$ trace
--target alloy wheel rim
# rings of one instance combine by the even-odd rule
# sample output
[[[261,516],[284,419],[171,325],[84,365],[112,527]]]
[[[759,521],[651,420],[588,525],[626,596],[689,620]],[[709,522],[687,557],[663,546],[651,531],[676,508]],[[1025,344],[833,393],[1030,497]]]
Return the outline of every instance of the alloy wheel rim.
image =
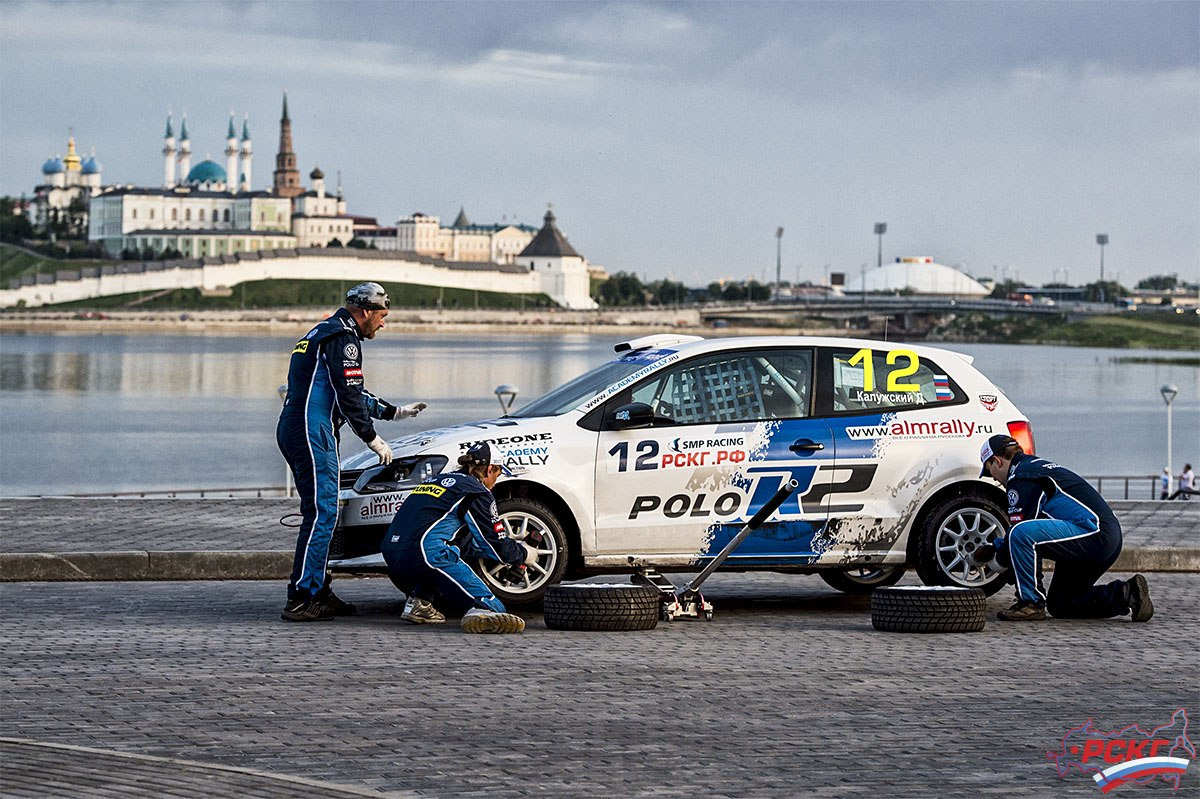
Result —
[[[947,518],[939,527],[935,541],[937,561],[940,571],[955,584],[968,587],[981,587],[1001,574],[986,564],[977,564],[972,554],[980,547],[993,542],[1003,533],[1003,527],[998,519],[989,512],[975,508],[966,508],[957,511]]]

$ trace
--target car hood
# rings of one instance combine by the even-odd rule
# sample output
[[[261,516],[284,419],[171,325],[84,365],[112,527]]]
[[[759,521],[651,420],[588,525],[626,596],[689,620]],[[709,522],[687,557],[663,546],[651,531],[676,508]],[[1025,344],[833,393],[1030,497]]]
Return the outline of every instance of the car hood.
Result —
[[[545,428],[548,418],[517,419],[508,417],[473,422],[433,429],[388,440],[395,458],[412,456],[431,450],[443,450],[457,444],[486,440],[495,442],[529,430]],[[373,465],[378,461],[378,456],[369,449],[345,458],[341,463],[341,470],[360,470]]]

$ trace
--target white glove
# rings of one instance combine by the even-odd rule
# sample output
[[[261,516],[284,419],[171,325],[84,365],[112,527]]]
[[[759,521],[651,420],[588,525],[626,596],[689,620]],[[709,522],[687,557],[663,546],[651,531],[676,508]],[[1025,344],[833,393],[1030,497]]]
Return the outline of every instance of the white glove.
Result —
[[[398,406],[395,417],[396,419],[415,417],[418,413],[426,408],[427,404],[423,402],[419,402],[408,405]]]
[[[527,566],[535,566],[538,562],[539,555],[536,549],[523,542],[519,542],[525,548],[525,557],[524,564]]]
[[[386,465],[390,464],[393,459],[393,454],[391,449],[387,442],[377,435],[371,442],[368,442],[368,447],[378,455],[381,464]]]

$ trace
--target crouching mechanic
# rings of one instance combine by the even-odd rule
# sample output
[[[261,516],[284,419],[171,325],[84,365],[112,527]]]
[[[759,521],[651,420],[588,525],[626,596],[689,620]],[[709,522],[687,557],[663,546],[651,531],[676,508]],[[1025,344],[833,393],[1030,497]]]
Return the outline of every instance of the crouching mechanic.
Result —
[[[355,613],[356,607],[332,594],[326,569],[330,541],[337,521],[339,481],[339,430],[345,421],[385,465],[393,460],[390,447],[376,432],[371,418],[389,420],[412,417],[427,406],[423,403],[397,407],[374,396],[364,389],[360,341],[373,338],[384,325],[390,302],[381,285],[368,281],[350,288],[344,306],[309,331],[295,346],[291,355],[286,396],[277,427],[277,442],[293,474],[301,505],[301,521],[286,605],[281,617],[286,621],[318,621]]]
[[[982,476],[990,476],[1007,488],[1011,528],[1007,537],[979,549],[974,556],[977,562],[994,562],[1004,567],[1010,558],[1018,594],[1015,605],[998,613],[998,618],[1009,622],[1046,619],[1046,613],[1062,618],[1107,618],[1132,613],[1133,622],[1146,622],[1154,614],[1147,583],[1140,573],[1126,581],[1112,581],[1098,587],[1095,582],[1114,564],[1122,548],[1121,528],[1112,510],[1091,485],[1073,472],[1057,464],[1025,454],[1017,441],[1006,435],[994,435],[981,447]],[[1043,556],[1056,562],[1048,596],[1042,592],[1040,563]]]
[[[503,528],[491,490],[501,475],[512,475],[500,462],[499,453],[487,442],[474,443],[458,461],[460,470],[439,475],[416,487],[400,507],[383,538],[382,551],[392,580],[408,597],[401,618],[413,624],[445,622],[445,617],[434,602],[452,614],[462,614],[461,629],[473,633],[520,633],[525,627],[524,619],[511,613],[462,558],[481,558],[524,568],[537,562],[537,551],[523,542],[500,536]]]

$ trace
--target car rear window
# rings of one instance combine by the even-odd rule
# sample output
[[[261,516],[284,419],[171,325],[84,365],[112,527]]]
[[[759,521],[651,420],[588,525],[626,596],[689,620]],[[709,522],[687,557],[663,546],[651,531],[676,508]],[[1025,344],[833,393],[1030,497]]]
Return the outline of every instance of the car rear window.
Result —
[[[906,349],[835,349],[832,354],[832,409],[834,413],[869,411],[887,409],[928,407],[965,401],[965,395],[948,374],[932,361]]]

